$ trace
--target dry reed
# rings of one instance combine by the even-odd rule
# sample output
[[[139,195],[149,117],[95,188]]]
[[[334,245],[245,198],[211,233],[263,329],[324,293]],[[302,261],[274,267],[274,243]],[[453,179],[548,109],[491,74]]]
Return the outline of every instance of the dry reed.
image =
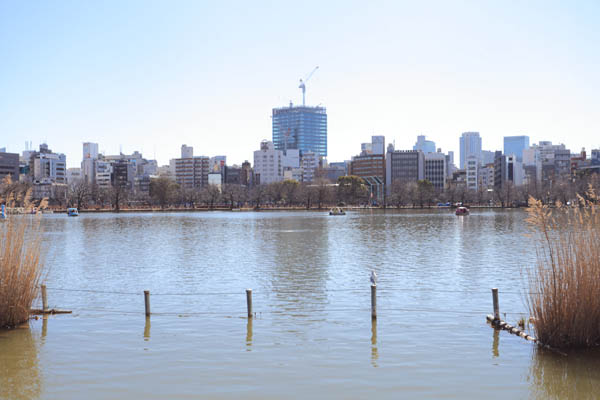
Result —
[[[597,196],[590,187],[585,199],[578,195],[578,203],[575,207],[559,204],[551,208],[534,199],[530,199],[528,222],[533,229],[537,255],[537,265],[526,271],[530,290],[526,298],[529,310],[534,319],[534,331],[540,343],[559,349],[592,347],[600,345],[600,210]]]
[[[28,320],[32,303],[37,296],[43,266],[41,254],[41,228],[38,218],[30,216],[11,216],[0,223],[0,328],[13,327]],[[12,202],[16,198],[10,193],[5,197],[8,208]],[[23,200],[26,206],[30,205],[28,193]],[[4,201],[0,197],[0,204]]]

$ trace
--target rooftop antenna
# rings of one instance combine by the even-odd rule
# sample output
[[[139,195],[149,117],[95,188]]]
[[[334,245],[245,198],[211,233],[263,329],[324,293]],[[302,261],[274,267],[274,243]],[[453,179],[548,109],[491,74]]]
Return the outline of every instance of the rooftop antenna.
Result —
[[[316,66],[307,76],[304,80],[302,79],[300,79],[300,83],[299,88],[302,89],[302,98],[303,100],[302,105],[305,106],[305,95],[306,87],[305,85],[319,67],[320,66]]]

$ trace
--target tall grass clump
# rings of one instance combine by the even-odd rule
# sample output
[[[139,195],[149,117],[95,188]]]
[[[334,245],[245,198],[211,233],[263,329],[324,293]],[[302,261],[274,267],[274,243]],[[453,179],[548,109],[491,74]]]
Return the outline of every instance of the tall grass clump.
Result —
[[[542,204],[542,202],[531,198],[528,219],[536,244],[537,264],[528,270],[526,275],[529,282],[529,292],[526,297],[529,310],[534,320],[534,330],[539,342],[545,345],[561,349],[594,347],[600,345],[600,209],[597,196],[590,187],[585,197],[578,196],[577,206],[568,206],[560,203],[552,208]]]
[[[41,228],[38,218],[30,216],[13,216],[0,222],[0,328],[13,327],[28,320],[32,303],[37,296],[42,271],[41,242]],[[11,206],[11,196],[6,196],[8,206]],[[28,203],[29,192],[25,199]],[[4,200],[0,198],[0,205]]]

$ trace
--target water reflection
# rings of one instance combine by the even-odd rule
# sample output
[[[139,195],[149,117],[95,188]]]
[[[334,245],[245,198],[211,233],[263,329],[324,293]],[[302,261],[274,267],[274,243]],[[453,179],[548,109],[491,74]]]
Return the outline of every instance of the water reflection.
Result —
[[[42,324],[42,330],[41,334],[42,338],[42,342],[45,342],[45,339],[47,335],[48,323],[48,315],[43,315]]]
[[[146,316],[145,322],[144,333],[144,341],[148,341],[150,340],[151,326],[151,320],[150,316]]]
[[[247,351],[251,351],[253,335],[253,318],[248,318],[247,321],[246,343],[246,345]]]
[[[0,330],[0,398],[5,399],[30,399],[39,397],[41,393],[42,381],[39,365],[37,344],[28,325],[12,330]]]
[[[493,338],[492,353],[494,358],[500,357],[499,356],[499,342],[500,330],[498,329],[493,328]]]
[[[289,218],[275,221],[271,227],[274,231],[271,236],[275,243],[272,278],[272,288],[276,295],[282,302],[282,308],[289,312],[306,312],[322,307],[327,296],[325,287],[328,276],[329,253],[328,226],[325,218],[301,218],[295,219]]]
[[[377,344],[377,319],[372,319],[372,326],[371,330],[372,334],[371,339],[371,363],[373,367],[378,367],[377,361],[379,357],[378,349]]]
[[[528,379],[530,383],[531,398],[540,399],[556,398],[565,399],[587,399],[596,398],[600,392],[600,350],[571,353],[566,357],[553,352],[538,348],[534,352]]]

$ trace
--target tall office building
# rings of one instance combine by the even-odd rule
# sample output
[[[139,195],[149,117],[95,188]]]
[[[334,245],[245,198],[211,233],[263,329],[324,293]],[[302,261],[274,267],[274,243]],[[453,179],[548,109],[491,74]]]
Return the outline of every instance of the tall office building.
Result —
[[[417,136],[417,141],[415,145],[413,146],[413,150],[419,150],[423,152],[424,153],[435,153],[436,149],[435,142],[428,140],[426,140],[426,136],[422,135],[418,135],[420,136]]]
[[[516,155],[518,161],[523,161],[523,150],[528,149],[529,147],[529,136],[504,136],[504,155],[510,155],[512,154]]]
[[[181,147],[181,158],[193,158],[193,148],[192,146],[188,146],[184,144]]]
[[[98,148],[98,143],[84,142],[83,145],[83,158],[81,164],[81,176],[84,182],[91,184],[96,183],[96,164],[98,157],[99,153]]]
[[[97,159],[99,154],[98,147],[98,143],[84,142],[83,145],[83,159]]]
[[[290,103],[290,107],[276,108],[272,109],[272,125],[273,141],[275,150],[281,150],[285,152],[289,149],[299,149],[301,155],[305,152],[311,151],[322,157],[327,157],[327,116],[325,107],[294,106]]]
[[[479,132],[464,132],[460,138],[460,168],[463,169],[465,168],[466,162],[467,157],[472,156],[476,156],[478,160],[482,161],[482,141]]]

